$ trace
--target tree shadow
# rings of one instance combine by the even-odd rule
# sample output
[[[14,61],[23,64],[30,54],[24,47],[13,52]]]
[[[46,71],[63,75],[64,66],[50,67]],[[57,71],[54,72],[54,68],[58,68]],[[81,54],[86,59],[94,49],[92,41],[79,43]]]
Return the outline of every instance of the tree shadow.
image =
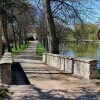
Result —
[[[0,100],[11,100],[11,97],[7,94],[3,95],[5,96],[0,96]]]
[[[32,85],[32,86],[34,93],[35,94],[29,95],[25,95],[21,97],[20,96],[21,100],[100,100],[100,92],[98,91],[99,92],[94,92],[94,90],[88,89],[83,87],[79,87],[80,91],[76,90],[72,90],[71,92],[67,90],[57,89],[47,90],[49,91],[45,90],[44,90],[34,85]],[[26,90],[25,92],[27,92]]]
[[[96,92],[92,89],[90,88],[80,87],[81,91],[82,91],[83,95],[77,97],[75,100],[100,100],[100,91]]]
[[[30,77],[36,80],[49,80],[62,81],[60,80],[68,81],[68,79],[67,78],[63,78],[67,75],[67,76],[71,76],[68,74],[66,74],[53,68],[47,68],[49,67],[42,68],[39,64],[38,66],[40,67],[38,67],[34,66],[36,67],[32,67],[28,68],[30,67],[25,67],[25,70],[24,70],[27,75],[32,76]],[[60,77],[63,75],[64,77]]]
[[[30,53],[31,54],[25,55],[26,54],[22,55],[21,54],[15,57],[15,59],[24,59],[37,60],[42,60],[42,57],[36,56],[35,56]]]
[[[30,85],[30,83],[25,73],[22,68],[22,67],[19,62],[13,62],[12,67],[11,65],[12,77],[12,85]]]

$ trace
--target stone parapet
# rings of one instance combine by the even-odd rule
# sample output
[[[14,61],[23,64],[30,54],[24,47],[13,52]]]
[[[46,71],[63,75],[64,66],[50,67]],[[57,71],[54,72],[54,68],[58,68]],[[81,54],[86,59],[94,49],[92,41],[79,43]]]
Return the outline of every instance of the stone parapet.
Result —
[[[88,79],[93,79],[97,77],[97,61],[92,59],[88,59],[78,58],[74,58],[74,70],[73,74],[79,76],[81,76]]]
[[[0,65],[1,77],[1,83],[6,84],[11,84],[12,80],[11,72],[12,58],[12,57],[10,52],[6,52],[2,57],[0,61]]]
[[[83,77],[87,79],[92,79],[97,77],[97,61],[92,59],[75,58],[70,57],[66,57],[61,55],[46,53],[44,53],[43,56],[43,62],[49,65],[50,66],[54,67],[66,72],[67,73],[74,74],[72,75]]]

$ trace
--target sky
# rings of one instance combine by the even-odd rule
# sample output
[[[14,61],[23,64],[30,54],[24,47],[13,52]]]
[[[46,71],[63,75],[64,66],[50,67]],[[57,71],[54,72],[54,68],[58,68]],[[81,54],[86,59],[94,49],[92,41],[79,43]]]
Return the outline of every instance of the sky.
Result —
[[[90,12],[88,14],[90,17],[87,17],[85,20],[88,22],[95,23],[97,24],[99,23],[100,26],[100,0],[89,0],[90,1],[89,3],[86,3],[86,7],[90,7],[91,9],[90,9]],[[33,3],[33,2],[37,2],[38,0],[29,0],[30,2]],[[91,2],[92,1],[92,2]]]
[[[93,9],[93,13],[90,14],[94,16],[90,17],[92,18],[87,20],[94,23],[98,23],[99,22],[100,24],[100,19],[99,21],[100,15],[100,0],[94,0],[91,6]],[[92,10],[92,9],[91,8],[91,10]]]

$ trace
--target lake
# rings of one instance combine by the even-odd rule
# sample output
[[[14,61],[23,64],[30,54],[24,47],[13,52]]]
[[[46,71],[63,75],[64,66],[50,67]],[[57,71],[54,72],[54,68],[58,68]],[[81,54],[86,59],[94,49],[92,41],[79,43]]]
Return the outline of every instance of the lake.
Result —
[[[98,42],[81,42],[77,44],[78,43],[72,42],[68,42],[70,43],[65,43],[60,45],[60,54],[62,55],[69,56],[74,58],[75,57],[85,58],[88,59],[88,58],[91,59],[100,60],[100,47]],[[98,64],[97,67],[100,68],[100,64]]]

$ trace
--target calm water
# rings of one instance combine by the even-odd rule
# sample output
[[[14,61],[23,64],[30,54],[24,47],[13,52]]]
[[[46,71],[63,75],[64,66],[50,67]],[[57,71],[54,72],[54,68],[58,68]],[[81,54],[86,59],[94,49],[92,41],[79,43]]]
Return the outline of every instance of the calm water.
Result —
[[[100,60],[100,48],[99,48],[95,50],[95,52],[90,51],[92,52],[85,51],[83,52],[79,52],[79,56],[78,57],[78,52],[74,52],[72,49],[66,50],[66,51],[65,55],[67,56],[76,57],[85,58],[89,59],[87,58],[93,59]],[[88,54],[87,55],[87,53],[88,53]]]
[[[63,55],[73,57],[78,57],[88,59],[88,58],[91,59],[100,60],[100,48],[99,43],[85,43],[83,42],[79,44],[73,43],[66,43],[60,46],[60,54]],[[98,64],[97,67],[100,68],[100,64]]]

